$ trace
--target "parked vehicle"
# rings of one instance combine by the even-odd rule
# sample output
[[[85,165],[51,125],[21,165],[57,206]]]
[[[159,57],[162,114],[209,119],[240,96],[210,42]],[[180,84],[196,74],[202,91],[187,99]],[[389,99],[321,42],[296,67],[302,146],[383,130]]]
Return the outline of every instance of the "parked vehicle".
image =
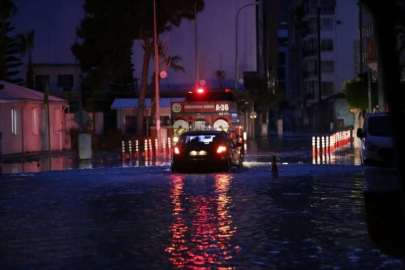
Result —
[[[200,170],[206,168],[228,172],[233,165],[239,168],[243,168],[243,156],[238,148],[242,147],[242,144],[233,142],[228,133],[221,131],[195,131],[193,132],[185,132],[180,135],[178,143],[175,145],[173,153],[171,166],[172,172],[181,172],[187,169],[192,170]]]
[[[389,118],[387,113],[376,113],[372,114],[369,114],[366,116],[363,128],[359,128],[357,131],[357,137],[361,139],[361,146],[360,150],[361,164],[364,165],[370,164],[372,162],[378,162],[393,163],[394,159],[394,141],[392,131],[390,127]]]

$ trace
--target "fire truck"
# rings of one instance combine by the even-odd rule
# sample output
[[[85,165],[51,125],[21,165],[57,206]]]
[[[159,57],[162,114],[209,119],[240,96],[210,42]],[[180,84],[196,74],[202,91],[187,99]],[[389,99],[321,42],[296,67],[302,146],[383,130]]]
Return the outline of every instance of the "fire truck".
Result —
[[[229,88],[221,91],[207,91],[203,88],[199,88],[195,91],[189,91],[184,102],[171,102],[171,116],[175,141],[178,136],[184,132],[188,131],[209,130],[216,130],[228,132],[234,140],[243,143],[243,129],[239,117],[236,99]]]

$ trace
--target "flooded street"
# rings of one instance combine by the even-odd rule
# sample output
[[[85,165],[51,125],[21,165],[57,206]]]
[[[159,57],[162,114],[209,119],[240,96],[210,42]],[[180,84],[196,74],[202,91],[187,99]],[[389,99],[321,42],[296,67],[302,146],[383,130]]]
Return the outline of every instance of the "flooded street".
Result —
[[[171,174],[168,165],[158,166],[44,172],[36,174],[24,174],[6,175],[0,177],[0,234],[3,240],[0,244],[0,269],[166,269],[186,267],[196,269],[216,268],[309,269],[402,269],[403,263],[380,252],[369,239],[366,229],[363,191],[397,188],[396,170],[355,166],[318,166],[299,164],[279,165],[279,178],[271,178],[270,165],[258,162],[246,162],[244,169],[225,174]]]
[[[151,166],[158,166],[170,164],[171,151],[167,148],[157,157],[153,151],[127,152],[123,156],[121,151],[101,152],[94,153],[93,159],[89,161],[84,160],[80,160],[75,152],[71,152],[62,154],[54,153],[50,156],[46,154],[40,155],[30,155],[15,157],[5,157],[3,162],[0,166],[0,174],[33,173],[44,171],[56,170],[106,168],[128,167]],[[337,165],[360,165],[360,160],[358,156],[350,145],[335,152],[314,157],[311,150],[311,136],[300,136],[288,136],[281,138],[275,136],[260,140],[250,141],[244,145],[246,155],[245,160],[249,162],[266,163],[270,163],[273,155],[276,155],[279,163],[296,164],[311,164],[318,165],[322,164]]]

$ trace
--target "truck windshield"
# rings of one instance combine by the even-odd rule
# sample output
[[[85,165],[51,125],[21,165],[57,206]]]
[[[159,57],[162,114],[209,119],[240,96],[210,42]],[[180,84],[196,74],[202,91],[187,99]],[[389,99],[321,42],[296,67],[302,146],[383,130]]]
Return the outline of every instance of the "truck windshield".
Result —
[[[370,135],[375,136],[388,137],[392,137],[392,132],[390,127],[389,120],[388,116],[380,116],[376,117],[371,117],[369,120],[368,131]]]

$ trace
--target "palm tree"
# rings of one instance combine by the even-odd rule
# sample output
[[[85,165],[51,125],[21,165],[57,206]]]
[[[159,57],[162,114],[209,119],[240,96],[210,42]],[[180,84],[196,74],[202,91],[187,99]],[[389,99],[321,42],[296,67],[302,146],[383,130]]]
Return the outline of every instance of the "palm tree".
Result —
[[[27,88],[34,89],[34,75],[32,59],[32,52],[34,48],[35,32],[34,28],[33,30],[28,31],[25,35],[21,35],[21,34],[17,36],[17,40],[19,45],[19,50],[21,55],[24,56],[28,53],[28,60],[26,76],[26,84]]]
[[[13,0],[0,0],[0,44],[2,43],[5,37],[7,25],[7,21],[16,14],[17,10],[17,8]]]
[[[17,8],[13,0],[0,0],[0,80],[5,79],[7,78],[6,74],[7,72],[6,57],[6,53],[7,35],[9,27],[9,23],[8,20],[16,14],[17,10]]]

